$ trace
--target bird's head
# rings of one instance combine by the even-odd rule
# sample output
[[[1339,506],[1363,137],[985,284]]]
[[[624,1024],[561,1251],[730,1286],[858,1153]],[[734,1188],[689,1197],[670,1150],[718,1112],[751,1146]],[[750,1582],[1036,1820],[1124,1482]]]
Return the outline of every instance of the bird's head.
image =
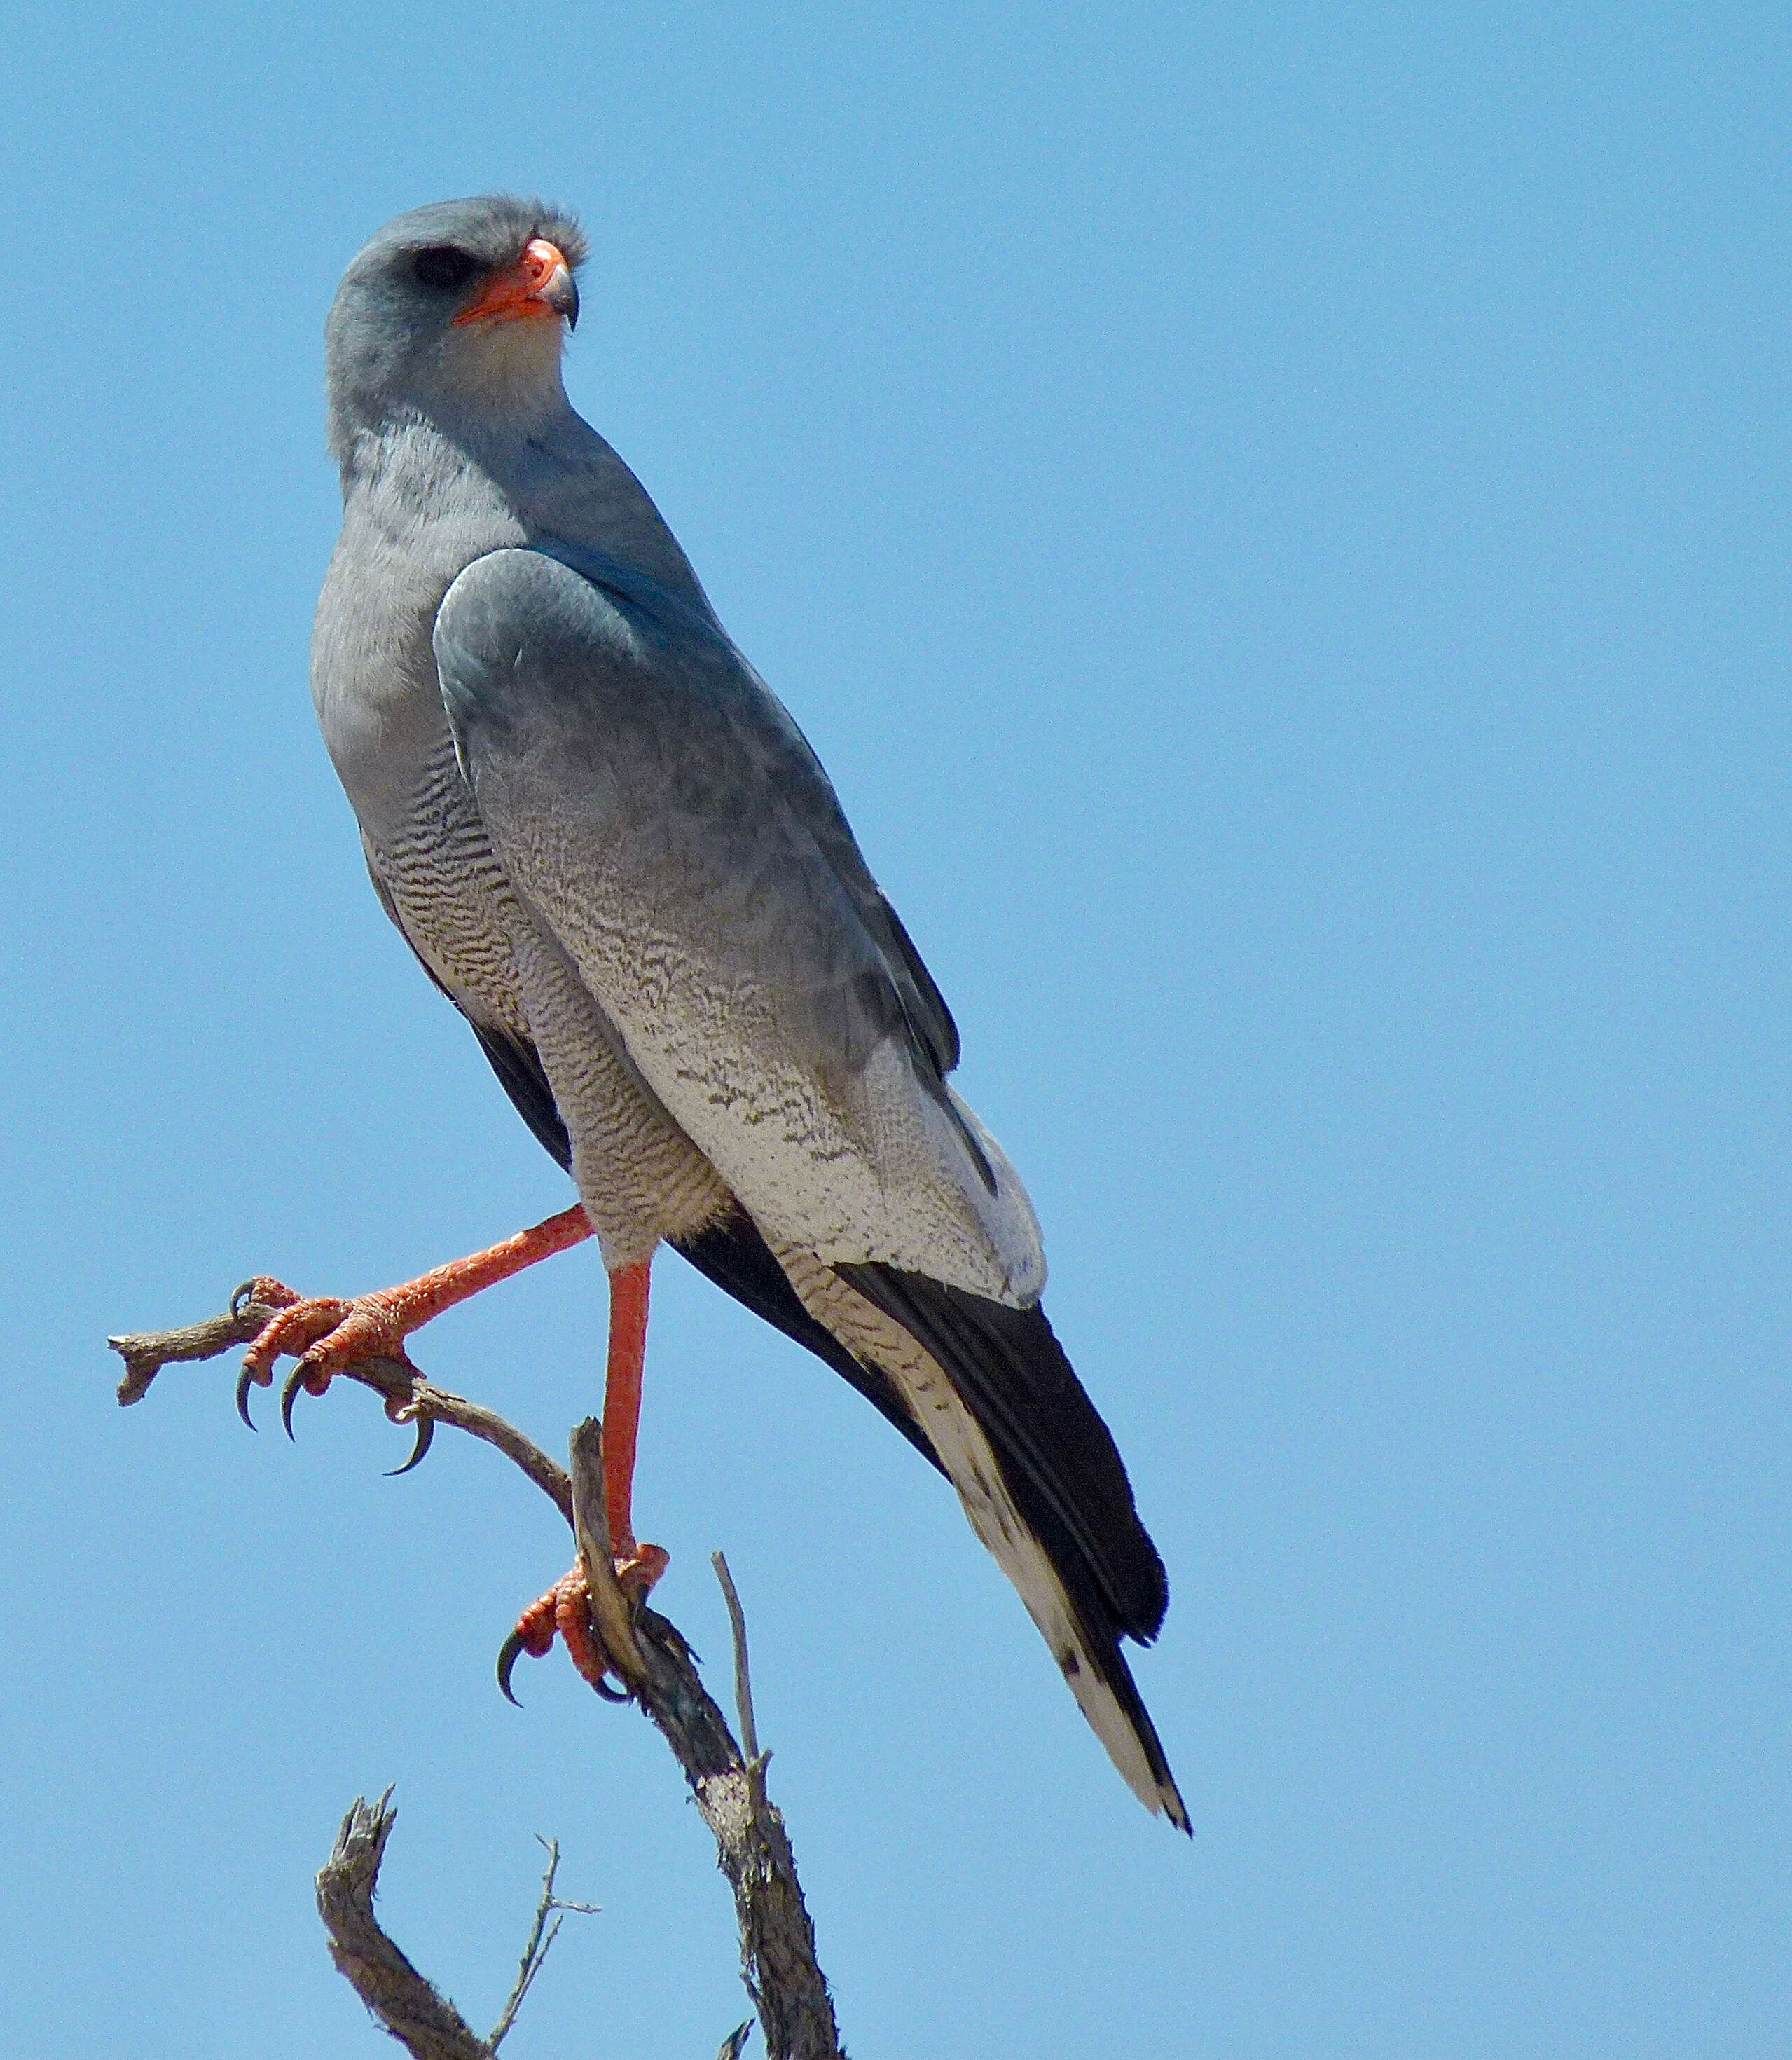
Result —
[[[330,448],[345,463],[357,436],[418,413],[521,418],[563,404],[560,369],[565,333],[577,322],[580,301],[573,275],[585,255],[585,240],[574,218],[537,202],[501,194],[435,204],[397,217],[366,245],[345,273],[325,325]]]

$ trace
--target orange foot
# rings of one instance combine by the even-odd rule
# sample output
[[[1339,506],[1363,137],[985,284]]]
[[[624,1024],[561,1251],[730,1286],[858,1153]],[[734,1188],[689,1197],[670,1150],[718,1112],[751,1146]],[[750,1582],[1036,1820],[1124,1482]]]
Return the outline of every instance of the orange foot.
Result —
[[[247,1403],[249,1387],[269,1386],[277,1359],[284,1355],[297,1355],[297,1363],[281,1391],[281,1421],[291,1437],[293,1404],[301,1390],[316,1397],[325,1394],[333,1375],[368,1358],[385,1358],[410,1367],[404,1339],[419,1323],[405,1289],[383,1290],[350,1299],[332,1297],[301,1298],[277,1280],[259,1276],[242,1291],[241,1299],[278,1308],[245,1352],[236,1392],[239,1415],[253,1428]]]
[[[518,1655],[545,1656],[558,1633],[577,1671],[597,1693],[611,1701],[626,1702],[629,1697],[608,1687],[606,1677],[613,1671],[591,1631],[590,1590],[581,1565],[577,1564],[549,1591],[523,1612],[501,1650],[497,1666],[498,1683],[507,1699],[517,1703],[510,1687],[511,1674]],[[635,1543],[613,1560],[617,1579],[626,1592],[645,1598],[669,1565],[669,1555],[661,1546]]]
[[[575,1206],[481,1252],[450,1262],[403,1284],[349,1300],[322,1297],[302,1299],[279,1281],[261,1276],[245,1284],[233,1299],[233,1314],[250,1300],[279,1309],[249,1348],[237,1386],[237,1407],[248,1423],[248,1388],[270,1383],[274,1362],[282,1353],[297,1355],[299,1363],[282,1393],[281,1416],[290,1435],[292,1405],[299,1390],[321,1395],[333,1375],[366,1358],[387,1358],[409,1367],[404,1339],[446,1308],[591,1236],[591,1225],[581,1206]]]

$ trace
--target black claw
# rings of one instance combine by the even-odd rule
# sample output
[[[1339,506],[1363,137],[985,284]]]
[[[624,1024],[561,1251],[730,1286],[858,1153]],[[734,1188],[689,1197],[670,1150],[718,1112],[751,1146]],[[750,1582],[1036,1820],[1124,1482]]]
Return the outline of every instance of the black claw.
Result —
[[[257,1429],[250,1414],[249,1399],[252,1387],[256,1384],[253,1373],[245,1367],[239,1375],[237,1384],[235,1398],[237,1413],[246,1427],[253,1431]]]
[[[514,1629],[504,1642],[497,1661],[497,1676],[501,1691],[513,1706],[519,1708],[522,1707],[509,1686],[511,1674],[517,1658],[526,1649],[521,1634]]]
[[[293,1411],[297,1395],[304,1387],[305,1375],[302,1369],[295,1369],[287,1379],[282,1389],[281,1400],[281,1415],[283,1426],[289,1439],[297,1443],[293,1425]]]
[[[625,1690],[620,1691],[609,1687],[601,1679],[589,1683],[601,1699],[613,1703],[623,1704],[631,1702],[633,1699],[632,1693]]]
[[[435,1423],[433,1418],[421,1414],[416,1419],[417,1436],[413,1451],[405,1463],[398,1468],[388,1471],[386,1477],[395,1478],[408,1472],[420,1464],[430,1448],[434,1433]]]
[[[229,1303],[229,1313],[233,1318],[241,1316],[245,1307],[253,1298],[253,1293],[256,1283],[254,1278],[243,1282],[234,1291]]]

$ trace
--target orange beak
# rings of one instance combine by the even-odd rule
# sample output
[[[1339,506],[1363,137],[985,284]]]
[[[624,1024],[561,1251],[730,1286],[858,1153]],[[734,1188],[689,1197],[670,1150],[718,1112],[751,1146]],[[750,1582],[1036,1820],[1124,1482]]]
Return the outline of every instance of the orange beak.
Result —
[[[529,241],[517,265],[495,276],[477,301],[453,319],[456,326],[481,321],[533,318],[566,319],[569,328],[576,327],[579,310],[579,294],[564,254],[555,244],[538,237]]]

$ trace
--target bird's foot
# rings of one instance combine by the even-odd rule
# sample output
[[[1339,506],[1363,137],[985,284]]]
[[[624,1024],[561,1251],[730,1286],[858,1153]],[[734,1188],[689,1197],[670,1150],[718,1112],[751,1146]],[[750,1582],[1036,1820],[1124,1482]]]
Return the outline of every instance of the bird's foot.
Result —
[[[279,1310],[249,1347],[238,1384],[237,1406],[246,1423],[249,1387],[269,1384],[276,1359],[283,1354],[297,1355],[299,1363],[282,1394],[282,1416],[289,1432],[292,1403],[299,1390],[321,1395],[333,1375],[369,1359],[385,1359],[416,1375],[403,1346],[405,1337],[449,1307],[591,1236],[591,1224],[581,1206],[578,1204],[485,1250],[440,1266],[409,1282],[347,1301],[335,1298],[301,1298],[279,1281],[261,1276],[245,1284],[233,1301],[233,1314],[253,1302]]]
[[[602,1651],[593,1631],[589,1585],[581,1566],[577,1564],[550,1589],[522,1613],[501,1649],[497,1666],[498,1683],[506,1699],[516,1703],[509,1680],[516,1659],[524,1653],[537,1658],[547,1655],[557,1633],[577,1671],[597,1692],[610,1700],[629,1700],[609,1686],[607,1678],[616,1671]],[[644,1599],[666,1571],[670,1556],[661,1546],[631,1543],[612,1559],[617,1582],[633,1602]]]
[[[350,1299],[333,1297],[301,1297],[279,1281],[260,1276],[239,1291],[239,1301],[258,1303],[277,1309],[245,1352],[237,1387],[238,1412],[249,1422],[249,1388],[269,1385],[277,1359],[291,1355],[298,1360],[282,1391],[281,1415],[290,1435],[292,1404],[299,1391],[321,1396],[334,1375],[367,1359],[386,1359],[411,1367],[404,1339],[434,1311],[421,1312],[407,1305],[414,1300],[406,1288],[383,1290]]]
[[[613,1555],[613,1565],[618,1583],[632,1600],[645,1600],[669,1567],[669,1554],[665,1548],[653,1543],[637,1543],[629,1540],[625,1549]]]

